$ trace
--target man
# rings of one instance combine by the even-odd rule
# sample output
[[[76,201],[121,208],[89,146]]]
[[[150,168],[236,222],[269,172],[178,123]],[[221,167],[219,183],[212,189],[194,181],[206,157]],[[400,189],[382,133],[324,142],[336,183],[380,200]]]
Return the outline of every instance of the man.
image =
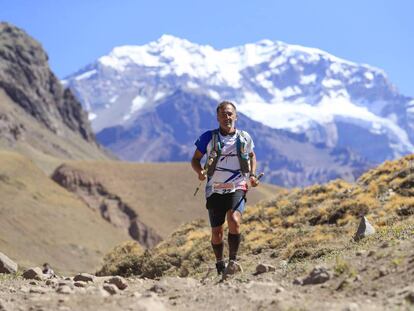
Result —
[[[253,150],[254,144],[250,136],[247,132],[236,129],[237,112],[234,103],[227,101],[222,101],[217,108],[217,118],[220,129],[204,132],[195,143],[196,147],[191,163],[194,170],[198,175],[200,181],[207,179],[206,189],[207,207],[212,230],[211,243],[216,259],[216,266],[218,274],[231,274],[241,269],[237,262],[237,255],[240,242],[240,225],[243,212],[245,208],[245,198],[248,187],[247,180],[249,179],[252,187],[256,187],[259,182],[255,174],[256,168],[256,158]],[[224,245],[223,240],[223,224],[227,217],[228,231],[229,262],[227,269],[223,256]],[[200,161],[207,152],[206,168],[202,168]]]

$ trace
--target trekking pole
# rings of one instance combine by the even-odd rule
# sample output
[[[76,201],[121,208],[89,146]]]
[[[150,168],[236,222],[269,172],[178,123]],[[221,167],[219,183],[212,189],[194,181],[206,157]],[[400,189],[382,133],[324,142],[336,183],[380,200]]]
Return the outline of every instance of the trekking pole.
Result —
[[[194,193],[194,196],[196,196],[196,195],[199,190],[201,186],[203,181],[200,181],[199,184]],[[206,175],[206,170],[202,170],[202,175]]]
[[[257,181],[259,181],[264,175],[264,173],[262,172],[256,177]]]
[[[256,180],[259,181],[260,181],[260,180],[264,175],[263,171],[262,174],[261,172],[258,176],[257,174]],[[242,199],[242,200],[246,198],[247,192],[248,191],[246,191],[243,196]]]

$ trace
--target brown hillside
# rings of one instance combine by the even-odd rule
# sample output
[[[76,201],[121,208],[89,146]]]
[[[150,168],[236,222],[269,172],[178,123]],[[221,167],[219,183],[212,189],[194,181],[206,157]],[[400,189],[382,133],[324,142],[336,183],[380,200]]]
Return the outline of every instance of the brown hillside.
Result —
[[[39,266],[45,262],[49,262],[54,269],[62,273],[86,271],[93,271],[100,262],[103,255],[120,242],[130,238],[106,222],[74,195],[59,186],[34,165],[32,161],[21,155],[6,151],[0,151],[0,250],[5,253],[20,265],[26,267],[35,265]]]
[[[196,175],[192,170],[189,163],[154,163],[150,164],[130,163],[111,161],[73,161],[66,164],[58,169],[53,178],[58,180],[60,184],[84,197],[85,201],[90,201],[98,210],[103,199],[90,199],[94,196],[100,196],[95,191],[85,190],[91,182],[102,186],[106,192],[119,197],[122,202],[134,210],[142,223],[154,229],[161,237],[166,238],[180,225],[198,218],[207,219],[207,212],[205,208],[204,190],[203,186],[194,198],[194,191],[199,183]],[[261,200],[269,198],[277,193],[277,187],[270,185],[263,184],[259,187],[248,192],[248,204],[252,205]],[[59,171],[62,176],[55,178]]]

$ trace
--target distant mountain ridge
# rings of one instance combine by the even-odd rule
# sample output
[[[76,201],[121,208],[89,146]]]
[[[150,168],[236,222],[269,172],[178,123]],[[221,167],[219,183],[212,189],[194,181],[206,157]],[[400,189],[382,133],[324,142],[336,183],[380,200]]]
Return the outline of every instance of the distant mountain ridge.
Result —
[[[228,99],[236,102],[240,111],[250,118],[271,127],[304,134],[310,142],[332,148],[349,148],[372,162],[377,163],[403,155],[414,151],[414,100],[399,93],[389,81],[382,70],[344,60],[317,49],[264,40],[251,44],[220,50],[207,46],[199,45],[166,34],[158,40],[141,46],[117,46],[108,54],[65,79],[64,83],[73,90],[89,113],[94,129],[98,131],[110,126],[129,126],[137,118],[179,89],[204,94],[217,101]]]

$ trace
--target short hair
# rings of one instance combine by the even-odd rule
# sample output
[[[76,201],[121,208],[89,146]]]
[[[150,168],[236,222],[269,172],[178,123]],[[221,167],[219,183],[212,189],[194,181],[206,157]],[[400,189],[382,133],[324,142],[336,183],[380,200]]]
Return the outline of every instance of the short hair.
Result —
[[[229,101],[223,101],[217,106],[216,111],[217,115],[218,114],[220,110],[224,108],[225,106],[230,105],[234,108],[234,109],[237,114],[237,110],[235,104]]]

